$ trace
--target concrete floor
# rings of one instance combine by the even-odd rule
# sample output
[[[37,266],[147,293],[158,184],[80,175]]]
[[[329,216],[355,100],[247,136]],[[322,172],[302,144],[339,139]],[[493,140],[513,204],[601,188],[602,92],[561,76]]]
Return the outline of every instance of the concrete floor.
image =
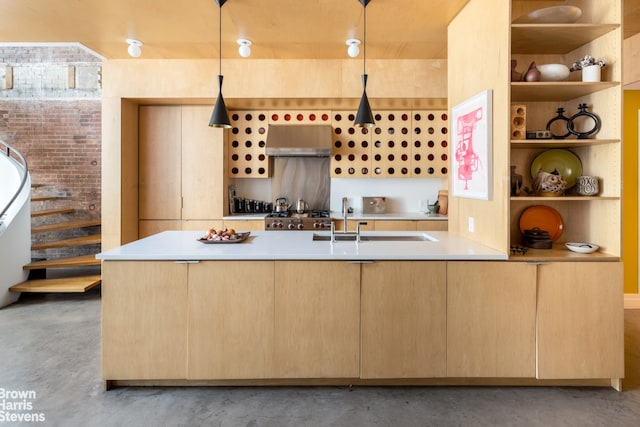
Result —
[[[97,289],[82,295],[23,295],[17,303],[0,310],[0,394],[4,392],[5,412],[7,403],[23,402],[22,398],[5,396],[8,390],[34,392],[23,401],[32,408],[10,411],[16,414],[43,414],[45,422],[2,422],[3,400],[0,396],[0,426],[40,425],[72,427],[79,426],[297,426],[529,426],[640,426],[640,310],[627,310],[625,314],[626,378],[622,393],[609,388],[531,387],[401,387],[393,388],[371,387],[348,387],[212,388],[127,388],[104,391],[100,375],[100,293]]]

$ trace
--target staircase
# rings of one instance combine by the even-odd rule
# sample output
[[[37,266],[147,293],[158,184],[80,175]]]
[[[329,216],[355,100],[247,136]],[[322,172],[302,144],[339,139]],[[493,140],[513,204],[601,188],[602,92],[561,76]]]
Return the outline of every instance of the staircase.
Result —
[[[27,292],[72,293],[85,292],[101,284],[100,261],[95,258],[95,254],[100,251],[101,235],[94,230],[101,225],[101,220],[83,219],[76,219],[77,210],[69,207],[55,207],[56,203],[65,199],[54,195],[31,198],[32,208],[31,216],[32,220],[32,262],[22,267],[30,272],[27,280],[10,288],[14,292]]]

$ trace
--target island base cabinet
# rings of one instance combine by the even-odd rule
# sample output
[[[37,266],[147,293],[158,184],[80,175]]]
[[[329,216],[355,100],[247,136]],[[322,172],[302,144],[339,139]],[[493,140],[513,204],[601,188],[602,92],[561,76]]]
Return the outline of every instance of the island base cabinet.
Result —
[[[411,378],[442,377],[446,375],[446,262],[377,261],[362,266],[362,287],[361,308],[362,330],[362,347],[361,378]]]
[[[141,261],[137,262],[123,261],[105,261],[102,266],[102,370],[104,379],[186,379],[187,369],[187,265],[168,261]]]
[[[189,294],[188,379],[259,379],[272,377],[274,282],[274,261],[208,261],[190,265],[188,282]]]
[[[590,263],[564,262],[538,266],[539,283],[538,287],[537,322],[538,350],[537,375],[540,379],[592,378],[619,379],[624,376],[624,311],[622,269],[622,264],[618,262],[594,262]]]
[[[519,263],[491,262],[449,262],[447,272],[447,377],[505,377],[510,378],[535,377],[535,339],[536,265]]]
[[[360,343],[360,319],[358,310],[360,298],[360,264],[341,261],[276,261],[275,266],[275,320],[274,355],[275,377],[280,378],[355,378],[359,377]]]

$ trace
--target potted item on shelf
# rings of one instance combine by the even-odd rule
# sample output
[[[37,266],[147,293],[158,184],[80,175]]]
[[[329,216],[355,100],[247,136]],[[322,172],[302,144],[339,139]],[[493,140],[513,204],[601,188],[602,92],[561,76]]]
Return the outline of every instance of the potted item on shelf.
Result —
[[[586,55],[581,59],[575,62],[570,69],[570,71],[575,71],[582,70],[582,82],[597,82],[601,81],[601,68],[606,65],[606,61],[603,59],[597,60],[590,55]]]
[[[524,246],[535,249],[552,249],[552,239],[550,233],[537,227],[533,227],[535,228],[525,230],[523,234],[523,240],[522,242]]]
[[[599,178],[596,176],[578,176],[576,180],[577,186],[576,191],[579,195],[586,196],[596,196],[599,192]]]
[[[550,173],[540,169],[539,170],[533,182],[533,189],[536,194],[542,196],[556,197],[563,195],[566,188],[566,181],[556,169],[555,169]]]

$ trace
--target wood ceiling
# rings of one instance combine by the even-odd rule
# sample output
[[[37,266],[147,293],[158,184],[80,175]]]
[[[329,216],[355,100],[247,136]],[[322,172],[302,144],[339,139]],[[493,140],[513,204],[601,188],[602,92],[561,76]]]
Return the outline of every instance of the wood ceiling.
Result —
[[[78,42],[108,59],[129,58],[125,39],[134,38],[143,41],[142,59],[216,58],[218,54],[219,8],[215,0],[190,0],[186,2],[166,0],[0,0],[0,14],[3,18],[0,28],[0,43]],[[280,58],[347,59],[346,39],[363,37],[363,8],[359,0],[228,0],[222,8],[222,49],[224,58],[238,58],[238,37],[253,40],[251,59]],[[367,57],[390,59],[425,59],[446,57],[447,24],[469,0],[372,0],[367,7]],[[640,0],[625,0],[625,38],[640,31]]]

